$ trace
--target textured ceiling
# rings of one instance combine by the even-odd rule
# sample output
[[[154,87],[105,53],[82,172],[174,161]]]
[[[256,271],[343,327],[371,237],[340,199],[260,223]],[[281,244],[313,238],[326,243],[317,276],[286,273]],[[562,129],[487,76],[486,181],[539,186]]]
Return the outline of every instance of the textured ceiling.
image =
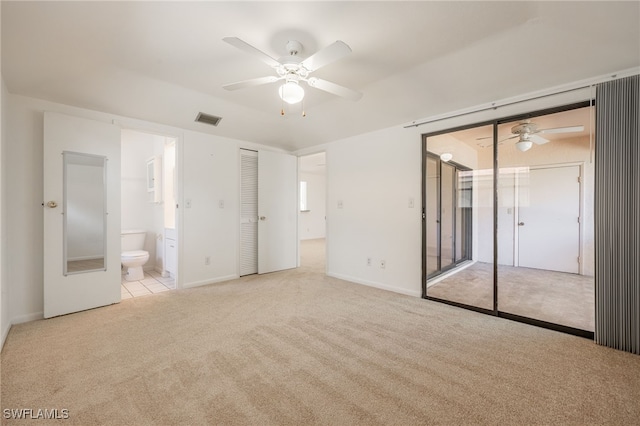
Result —
[[[271,145],[292,151],[442,113],[634,67],[640,66],[640,2],[627,2],[209,2],[2,2],[2,75],[9,92],[213,134]],[[304,102],[305,118],[297,105],[288,109],[284,117],[280,115],[281,103],[277,95],[278,83],[235,91],[222,90],[222,84],[274,74],[266,64],[222,41],[225,36],[236,36],[276,58],[285,55],[286,40],[295,39],[305,46],[301,56],[306,57],[339,39],[351,46],[352,54],[317,71],[314,75],[363,92],[362,100],[354,102],[309,88]],[[193,121],[199,111],[223,117],[219,127],[210,127]]]

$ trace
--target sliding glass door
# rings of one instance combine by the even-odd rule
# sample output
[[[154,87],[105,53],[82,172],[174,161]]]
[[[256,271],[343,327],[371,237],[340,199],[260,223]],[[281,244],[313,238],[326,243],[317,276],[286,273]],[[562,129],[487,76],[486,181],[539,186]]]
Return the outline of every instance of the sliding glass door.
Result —
[[[439,213],[440,169],[438,160],[432,156],[427,156],[425,159],[426,172],[425,179],[426,198],[431,201],[426,204],[425,209],[426,236],[424,249],[426,258],[426,273],[427,277],[436,275],[440,270],[440,258],[439,254],[440,244]]]
[[[425,184],[428,193],[434,202],[428,204],[426,209],[427,235],[427,255],[426,264],[429,277],[435,277],[450,269],[459,263],[469,260],[471,255],[470,231],[472,227],[471,218],[471,206],[468,201],[472,191],[472,184],[468,180],[463,166],[442,161],[439,157],[431,153],[427,153],[426,166],[427,170]]]
[[[499,251],[497,262],[497,275],[499,290],[498,310],[506,316],[516,316],[575,329],[593,332],[595,328],[594,257],[593,197],[594,185],[593,141],[590,128],[592,107],[585,107],[522,119],[511,120],[498,124],[498,136],[502,142],[498,146],[498,223],[497,236]]]
[[[475,153],[476,139],[481,138],[485,145],[492,134],[491,125],[457,132],[426,137],[424,143],[425,176],[424,180],[425,196],[425,254],[426,274],[424,286],[425,297],[489,310],[493,309],[493,284],[492,275],[493,241],[491,236],[493,209],[492,196],[493,178],[491,149],[483,149],[480,156]],[[468,144],[469,139],[473,141],[473,147]]]
[[[424,175],[424,259],[423,297],[586,336],[594,330],[594,220],[593,216],[594,144],[591,127],[593,106],[576,105],[440,133],[423,135]]]

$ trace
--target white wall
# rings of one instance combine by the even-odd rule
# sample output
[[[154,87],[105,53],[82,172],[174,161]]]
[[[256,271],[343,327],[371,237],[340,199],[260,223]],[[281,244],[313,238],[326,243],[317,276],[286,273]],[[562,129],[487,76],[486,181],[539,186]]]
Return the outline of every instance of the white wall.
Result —
[[[0,352],[2,349],[6,338],[11,326],[9,307],[9,296],[7,274],[7,270],[5,266],[7,262],[6,230],[7,224],[6,206],[5,197],[6,192],[5,187],[7,180],[5,176],[6,170],[5,162],[7,157],[5,153],[6,141],[6,123],[5,119],[6,111],[6,102],[8,93],[0,71],[0,195],[0,295]],[[1,53],[0,56],[0,70],[2,69],[1,64]],[[1,6],[0,8],[0,23],[1,21]],[[1,36],[0,38],[0,47],[1,45]]]
[[[415,296],[421,296],[421,137],[415,129],[405,129],[397,127],[341,140],[327,145],[327,245],[328,249],[327,270],[329,275],[360,283]],[[367,257],[372,258],[372,266],[367,266]],[[383,259],[386,263],[384,270],[379,265]],[[409,207],[409,199],[413,199],[414,208]]]
[[[7,157],[5,153],[7,137],[6,136],[6,102],[8,93],[0,72],[0,195],[0,295],[0,351],[1,351],[11,326],[9,306],[9,294],[6,264],[7,260],[6,230],[7,224],[6,205],[5,196],[6,192],[5,187],[7,180],[5,175],[6,171],[5,161]],[[0,71],[1,69],[1,53],[0,55]],[[0,14],[0,23],[1,21],[1,12]]]
[[[137,128],[182,137],[178,151],[178,180],[182,179],[182,187],[177,188],[179,209],[178,225],[180,252],[179,285],[186,287],[201,285],[237,277],[238,206],[239,192],[238,176],[239,168],[238,150],[240,146],[252,149],[273,149],[257,144],[192,132],[161,125],[11,94],[5,97],[5,137],[3,141],[3,174],[12,178],[5,179],[2,196],[4,210],[2,219],[5,225],[4,246],[12,249],[3,251],[4,283],[10,284],[8,305],[11,309],[7,316],[13,324],[43,318],[43,217],[41,204],[43,200],[43,111],[52,111],[105,122],[115,121],[126,128]],[[211,265],[204,265],[204,256],[211,256]],[[186,198],[191,200],[192,208],[184,208]],[[224,200],[224,208],[220,208],[218,200]]]
[[[325,238],[326,234],[326,173],[301,173],[299,175],[299,181],[303,181],[307,182],[307,191],[308,211],[299,213],[299,235],[301,240]]]
[[[421,139],[420,134],[584,99],[578,92],[558,97],[441,121],[415,128],[404,129],[400,126],[336,141],[327,145],[327,268],[329,274],[356,282],[416,296],[421,294]],[[2,159],[3,186],[2,211],[4,242],[2,275],[4,289],[10,284],[8,304],[3,297],[2,307],[10,306],[9,317],[13,323],[42,318],[43,306],[43,221],[42,215],[43,111],[54,111],[102,121],[120,120],[138,123],[142,127],[164,127],[170,134],[183,135],[182,130],[20,96],[4,94],[2,114],[5,120]],[[187,287],[233,278],[237,275],[238,207],[238,147],[256,149],[259,145],[189,131],[185,132],[178,151],[178,174],[184,185],[178,191],[180,240],[180,282]],[[211,265],[204,265],[205,256],[211,256]],[[184,208],[186,198],[191,201],[191,209]],[[414,208],[407,207],[410,198],[414,199]],[[372,266],[366,266],[367,256],[372,258]],[[381,260],[387,261],[384,270],[379,265]],[[224,208],[220,208],[219,200],[224,200]],[[6,318],[6,308],[1,315]]]
[[[180,210],[183,214],[184,227],[180,239],[182,258],[181,267],[178,272],[185,288],[238,277],[239,200],[239,141],[189,131],[184,133],[184,141],[182,154],[183,166],[183,193],[179,204],[186,207]],[[211,257],[210,265],[205,264],[205,257]]]
[[[474,113],[448,118],[440,117],[433,122],[417,127],[404,128],[400,126],[336,141],[326,145],[327,155],[327,245],[328,249],[327,270],[329,275],[360,283],[416,296],[421,295],[421,134],[429,133],[551,107],[587,100],[591,94],[588,88]],[[414,199],[415,208],[411,209],[407,207],[409,197]],[[380,260],[386,260],[386,269],[381,269],[379,265]],[[488,236],[476,236],[492,241],[492,229]],[[367,257],[372,257],[372,266],[366,266]],[[342,208],[338,208],[338,201],[342,201]],[[467,158],[471,165],[473,158]],[[474,258],[480,255],[474,251]]]
[[[5,176],[11,177],[12,185],[6,184],[4,188],[3,199],[5,203],[11,199],[11,205],[6,207],[6,247],[12,247],[6,254],[7,279],[11,285],[9,294],[10,300],[10,315],[12,324],[41,318],[43,310],[43,215],[41,203],[43,202],[43,113],[45,106],[27,98],[9,95],[6,111]]]

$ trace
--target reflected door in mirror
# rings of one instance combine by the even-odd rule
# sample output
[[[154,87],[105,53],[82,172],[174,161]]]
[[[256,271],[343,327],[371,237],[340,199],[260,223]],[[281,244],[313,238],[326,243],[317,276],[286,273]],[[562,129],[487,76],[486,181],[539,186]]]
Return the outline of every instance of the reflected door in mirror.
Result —
[[[101,270],[106,270],[106,261],[105,257],[106,249],[106,157],[65,151],[63,155],[64,166],[63,213],[64,217],[63,240],[64,248],[63,253],[64,275]]]

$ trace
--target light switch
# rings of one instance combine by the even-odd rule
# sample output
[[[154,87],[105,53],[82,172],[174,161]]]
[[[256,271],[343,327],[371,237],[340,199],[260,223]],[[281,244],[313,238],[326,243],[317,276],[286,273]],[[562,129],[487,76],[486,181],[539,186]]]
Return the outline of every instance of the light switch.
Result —
[[[224,200],[219,200],[219,207],[220,209],[224,209]]]
[[[414,208],[414,198],[410,197],[412,198],[409,198],[408,205],[409,208]]]
[[[185,208],[191,208],[191,199],[186,199],[185,202]]]

